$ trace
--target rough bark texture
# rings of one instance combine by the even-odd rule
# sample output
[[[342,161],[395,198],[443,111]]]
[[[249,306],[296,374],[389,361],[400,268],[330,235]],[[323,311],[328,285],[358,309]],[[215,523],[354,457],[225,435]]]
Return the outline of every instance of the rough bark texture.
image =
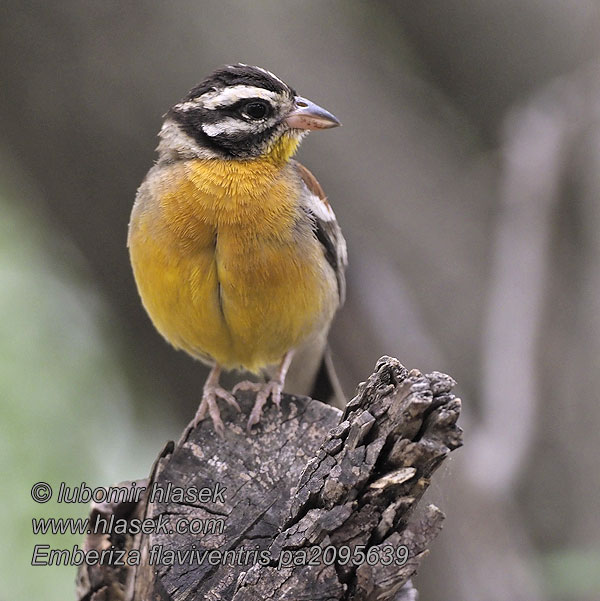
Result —
[[[78,599],[87,601],[212,600],[244,601],[281,600],[407,601],[418,598],[410,580],[442,525],[443,513],[433,505],[414,511],[433,473],[450,451],[461,445],[461,429],[456,425],[461,403],[452,393],[453,379],[438,372],[426,375],[405,369],[397,360],[384,356],[366,383],[361,384],[344,413],[311,399],[285,395],[280,413],[273,408],[267,410],[257,431],[248,436],[243,426],[254,395],[239,395],[243,415],[222,414],[231,423],[223,439],[218,438],[209,420],[185,431],[178,444],[168,443],[159,456],[147,482],[139,483],[148,489],[138,504],[107,504],[93,506],[92,514],[132,519],[149,518],[166,525],[167,531],[133,535],[95,534],[86,539],[86,549],[125,548],[133,566],[83,566],[78,575]],[[175,499],[173,487],[169,499],[149,499],[151,490],[167,492],[169,485],[189,491],[204,489],[210,500]],[[176,523],[203,528],[200,534],[175,534]]]

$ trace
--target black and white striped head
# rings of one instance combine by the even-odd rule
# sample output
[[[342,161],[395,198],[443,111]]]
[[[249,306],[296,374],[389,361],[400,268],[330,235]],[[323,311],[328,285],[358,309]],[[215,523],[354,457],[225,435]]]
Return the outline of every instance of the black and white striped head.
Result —
[[[295,91],[272,73],[259,67],[237,64],[219,69],[195,87],[167,113],[160,135],[159,153],[170,158],[215,158],[248,159],[264,156],[283,137],[298,140],[309,130],[335,127],[340,123],[333,115],[311,102],[297,95]]]

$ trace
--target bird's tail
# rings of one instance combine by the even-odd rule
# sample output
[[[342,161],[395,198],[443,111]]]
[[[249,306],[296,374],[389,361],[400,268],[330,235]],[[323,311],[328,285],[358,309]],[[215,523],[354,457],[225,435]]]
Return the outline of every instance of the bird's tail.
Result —
[[[326,334],[298,349],[295,354],[287,375],[284,389],[291,394],[307,396],[343,409],[347,403],[332,361],[331,352],[327,343]]]

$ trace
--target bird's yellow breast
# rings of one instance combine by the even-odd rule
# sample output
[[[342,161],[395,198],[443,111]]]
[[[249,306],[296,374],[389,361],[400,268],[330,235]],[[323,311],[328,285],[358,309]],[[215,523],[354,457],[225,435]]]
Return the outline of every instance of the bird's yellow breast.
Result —
[[[253,371],[278,362],[287,351],[327,325],[335,308],[335,285],[318,243],[302,221],[302,212],[298,205],[301,183],[291,168],[268,158],[248,161],[192,160],[156,166],[141,186],[132,214],[129,236],[130,255],[138,288],[145,307],[156,327],[169,342],[197,357],[216,361],[227,368],[241,367]]]

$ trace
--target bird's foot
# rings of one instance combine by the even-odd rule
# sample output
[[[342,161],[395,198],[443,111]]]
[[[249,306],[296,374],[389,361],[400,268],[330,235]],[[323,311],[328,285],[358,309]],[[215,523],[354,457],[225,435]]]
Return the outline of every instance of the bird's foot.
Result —
[[[199,422],[203,421],[208,413],[213,421],[215,430],[222,438],[224,435],[224,425],[220,415],[220,411],[216,400],[220,398],[240,412],[241,410],[233,394],[218,385],[214,385],[207,382],[203,390],[203,394],[201,402],[195,416],[193,424],[195,428]]]
[[[233,389],[234,393],[239,390],[251,390],[256,392],[256,399],[248,420],[247,427],[247,431],[250,432],[252,427],[260,422],[261,411],[270,396],[275,405],[280,408],[283,383],[278,380],[271,380],[265,383],[257,383],[249,381],[244,381],[237,384]]]

